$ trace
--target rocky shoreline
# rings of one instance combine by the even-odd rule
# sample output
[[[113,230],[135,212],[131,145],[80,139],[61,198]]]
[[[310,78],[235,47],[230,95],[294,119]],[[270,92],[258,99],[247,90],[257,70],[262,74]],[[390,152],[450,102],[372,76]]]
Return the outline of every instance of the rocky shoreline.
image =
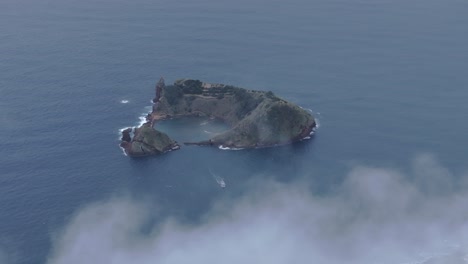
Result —
[[[264,148],[280,146],[286,145],[301,141],[310,138],[314,134],[316,127],[317,127],[315,122],[314,124],[304,129],[304,131],[296,138],[284,142],[280,142],[276,144],[272,145],[265,145],[255,144],[250,146],[244,147],[241,148],[243,149],[254,148]],[[233,145],[222,145],[216,144],[211,140],[205,140],[207,141],[191,142],[183,142],[184,145],[191,146],[213,146],[220,147],[228,149],[239,149],[237,146]]]
[[[132,128],[128,128],[122,131],[122,134],[120,146],[128,156],[134,157],[161,154],[176,150],[180,148],[180,145],[175,141],[169,138],[166,134],[154,129],[154,125],[157,120],[150,112],[146,117],[146,122],[139,127]],[[162,89],[164,85],[164,80],[162,77],[156,86],[156,96],[153,100],[153,109],[158,103],[161,97]],[[131,135],[133,131],[133,138]]]

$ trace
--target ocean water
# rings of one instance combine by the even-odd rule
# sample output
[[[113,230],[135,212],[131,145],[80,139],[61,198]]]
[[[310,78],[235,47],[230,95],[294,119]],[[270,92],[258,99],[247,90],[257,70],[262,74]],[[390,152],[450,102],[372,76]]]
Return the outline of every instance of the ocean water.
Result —
[[[402,173],[404,181],[412,182],[414,160],[429,155],[442,167],[425,173],[440,172],[447,177],[440,182],[462,182],[467,171],[468,91],[468,2],[463,0],[350,0],[250,0],[230,1],[102,0],[66,1],[1,0],[0,5],[0,137],[0,263],[76,263],[71,261],[54,262],[53,257],[61,249],[57,241],[78,215],[90,204],[118,197],[129,197],[138,201],[143,200],[158,214],[149,221],[154,224],[169,217],[189,226],[202,225],[219,200],[227,200],[234,204],[249,195],[251,182],[275,182],[289,186],[299,183],[319,198],[340,196],[340,187],[356,166],[391,169]],[[155,84],[161,75],[170,83],[179,78],[194,78],[209,82],[222,83],[253,89],[268,90],[313,112],[320,124],[316,134],[309,140],[282,147],[253,150],[227,151],[204,147],[186,147],[163,156],[138,159],[127,158],[118,147],[119,129],[139,124],[139,117],[149,112]],[[174,120],[159,124],[164,131],[175,133],[180,140],[204,138],[206,133],[223,130],[223,124],[195,120],[185,122]],[[222,176],[227,186],[222,190],[209,172]],[[467,239],[463,235],[450,243],[462,245]],[[94,263],[121,263],[117,261],[100,261],[96,258]],[[317,263],[336,263],[324,257]],[[84,249],[77,248],[85,256],[92,255]],[[431,251],[423,246],[421,250],[430,255]],[[453,224],[461,230],[466,226]]]

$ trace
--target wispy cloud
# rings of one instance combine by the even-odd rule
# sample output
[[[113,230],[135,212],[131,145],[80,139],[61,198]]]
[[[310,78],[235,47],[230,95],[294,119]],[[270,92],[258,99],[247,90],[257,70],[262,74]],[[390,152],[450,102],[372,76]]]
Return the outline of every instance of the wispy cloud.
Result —
[[[389,169],[357,167],[352,170],[334,194],[323,196],[313,195],[299,183],[283,184],[273,182],[255,185],[241,198],[234,201],[221,201],[204,218],[201,224],[185,225],[173,219],[157,224],[150,233],[141,231],[148,223],[148,208],[142,203],[125,198],[119,198],[91,205],[80,211],[54,241],[53,249],[47,264],[104,263],[122,264],[127,263],[143,264],[150,263],[321,263],[327,264],[348,263],[421,263],[435,256],[442,256],[447,253],[452,253],[451,258],[433,259],[429,263],[465,263],[463,253],[468,243],[468,212],[466,205],[468,198],[468,188],[462,187],[451,172],[440,165],[430,156],[425,155],[415,159],[412,173],[408,175]]]

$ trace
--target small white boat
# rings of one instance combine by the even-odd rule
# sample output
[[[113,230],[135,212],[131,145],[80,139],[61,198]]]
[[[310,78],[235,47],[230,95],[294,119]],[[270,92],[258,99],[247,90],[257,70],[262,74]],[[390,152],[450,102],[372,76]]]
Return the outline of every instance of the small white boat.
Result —
[[[217,182],[221,188],[225,188],[226,186],[226,185],[223,179],[221,177],[219,181],[218,179]]]

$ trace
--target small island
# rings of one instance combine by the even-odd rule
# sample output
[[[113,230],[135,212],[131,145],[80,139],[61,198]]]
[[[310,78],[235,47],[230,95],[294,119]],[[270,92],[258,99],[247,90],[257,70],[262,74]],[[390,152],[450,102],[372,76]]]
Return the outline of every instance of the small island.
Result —
[[[128,128],[122,131],[121,146],[128,156],[143,156],[159,154],[179,149],[180,145],[165,134],[155,129],[156,121],[180,117],[201,116],[220,119],[230,126],[230,129],[205,141],[197,142],[185,142],[185,145],[199,145],[214,146],[231,149],[268,147],[287,144],[307,138],[313,134],[316,123],[314,117],[306,110],[296,105],[279,98],[272,92],[257,91],[221,84],[206,83],[198,80],[188,79],[177,80],[173,85],[166,86],[162,77],[156,85],[152,111],[146,117],[146,123],[136,128]]]

